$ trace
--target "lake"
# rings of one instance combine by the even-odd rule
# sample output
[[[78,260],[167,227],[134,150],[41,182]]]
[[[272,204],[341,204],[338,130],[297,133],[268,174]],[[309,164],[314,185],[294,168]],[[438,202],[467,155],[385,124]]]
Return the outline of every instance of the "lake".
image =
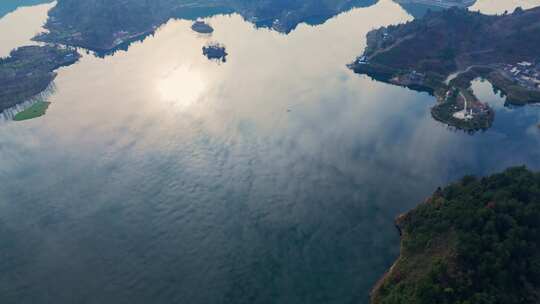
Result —
[[[424,201],[435,189],[468,174],[485,175],[517,164],[540,170],[540,106],[506,108],[487,82],[475,81],[474,89],[496,108],[495,126],[485,132],[466,134],[434,121],[429,113],[436,100],[432,96],[377,82],[353,73],[345,66],[364,51],[366,32],[376,27],[408,21],[413,18],[395,2],[381,0],[377,5],[347,11],[318,26],[302,24],[288,35],[265,29],[258,29],[237,14],[215,16],[205,20],[216,30],[210,37],[192,32],[190,20],[173,20],[160,27],[154,35],[104,59],[85,52],[79,63],[60,69],[48,97],[51,104],[45,116],[24,122],[4,121],[0,124],[0,294],[1,303],[311,303],[367,303],[370,288],[391,265],[399,253],[399,237],[393,223],[395,217]],[[21,38],[3,46],[13,48],[27,43],[45,20],[50,4],[18,9],[0,20],[0,37],[4,40],[15,27]],[[202,47],[214,41],[227,47],[227,62],[210,61],[202,55]],[[24,23],[26,17],[36,22]]]

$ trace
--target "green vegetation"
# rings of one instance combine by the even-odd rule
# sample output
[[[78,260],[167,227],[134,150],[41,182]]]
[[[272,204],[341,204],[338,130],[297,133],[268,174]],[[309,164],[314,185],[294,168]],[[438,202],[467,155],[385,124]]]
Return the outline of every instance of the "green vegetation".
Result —
[[[522,167],[509,169],[503,173],[479,179],[469,176],[443,189],[438,189],[431,198],[414,210],[398,218],[397,223],[402,235],[401,255],[393,267],[377,285],[372,292],[372,304],[392,304],[396,303],[419,304],[496,304],[540,303],[540,173],[533,173]]]
[[[38,101],[27,109],[15,115],[14,120],[16,121],[20,121],[32,119],[42,116],[45,114],[50,104],[50,102]]]

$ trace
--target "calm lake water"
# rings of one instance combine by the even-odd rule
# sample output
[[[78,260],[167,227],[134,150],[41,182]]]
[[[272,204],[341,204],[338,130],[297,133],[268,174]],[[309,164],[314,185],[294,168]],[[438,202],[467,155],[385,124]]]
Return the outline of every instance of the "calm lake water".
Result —
[[[9,1],[0,3],[0,58],[8,56],[12,49],[21,46],[38,44],[35,42],[31,41],[32,37],[43,31],[42,27],[46,20],[48,10],[53,7],[53,4],[46,4],[31,6],[26,6],[26,2],[30,2],[32,1],[12,0],[7,0]],[[15,9],[15,2],[19,5],[18,9],[2,18],[2,10]]]
[[[376,5],[346,12],[317,27],[302,25],[288,35],[254,27],[235,14],[207,19],[216,30],[210,38],[190,31],[191,21],[174,20],[161,27],[154,36],[103,59],[86,53],[78,64],[60,69],[49,101],[53,103],[44,117],[26,122],[3,122],[0,127],[0,303],[251,303],[367,303],[370,288],[391,264],[399,252],[399,238],[393,224],[394,217],[418,205],[438,187],[467,174],[485,175],[522,163],[540,170],[540,107],[505,108],[487,83],[475,82],[475,90],[497,107],[496,122],[490,131],[470,135],[453,130],[433,120],[428,109],[435,103],[434,97],[374,81],[351,72],[344,66],[362,52],[367,31],[375,27],[411,20],[411,16],[395,3],[383,0]],[[15,28],[32,32],[39,29],[49,5],[19,10],[3,18],[11,23],[0,28],[0,38],[24,17],[42,18],[37,28]],[[205,59],[200,48],[210,42],[224,43],[229,54],[225,64]]]

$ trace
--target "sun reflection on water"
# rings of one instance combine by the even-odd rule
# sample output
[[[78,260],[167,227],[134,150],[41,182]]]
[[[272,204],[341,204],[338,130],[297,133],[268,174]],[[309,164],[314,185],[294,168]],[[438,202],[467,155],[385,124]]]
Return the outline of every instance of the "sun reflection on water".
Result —
[[[202,72],[191,65],[181,65],[171,70],[158,80],[157,89],[160,95],[165,102],[169,102],[173,107],[184,108],[191,106],[199,100],[206,88],[206,84]]]

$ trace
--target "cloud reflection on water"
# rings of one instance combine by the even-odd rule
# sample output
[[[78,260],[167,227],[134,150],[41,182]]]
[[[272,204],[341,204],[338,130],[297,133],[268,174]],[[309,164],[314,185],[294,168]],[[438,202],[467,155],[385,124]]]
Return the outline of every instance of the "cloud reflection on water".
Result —
[[[383,0],[373,7],[346,12],[320,26],[301,25],[288,36],[266,29],[256,29],[237,15],[211,17],[210,21],[215,30],[211,39],[225,44],[230,55],[226,64],[218,65],[207,60],[200,51],[210,38],[195,35],[188,20],[169,21],[151,37],[109,57],[99,58],[86,54],[78,64],[60,69],[48,115],[36,120],[0,126],[0,240],[16,235],[0,263],[0,268],[13,269],[0,278],[0,291],[8,303],[31,303],[36,298],[62,303],[91,298],[100,303],[170,303],[190,299],[191,303],[330,303],[365,302],[371,285],[385,271],[398,252],[398,237],[392,223],[395,216],[419,203],[438,186],[467,173],[483,174],[524,162],[538,168],[540,143],[527,133],[528,124],[537,118],[537,112],[517,109],[520,121],[502,118],[504,124],[474,136],[452,131],[433,120],[428,110],[435,98],[358,76],[344,66],[362,52],[366,32],[381,25],[410,20],[410,16],[395,3]]]

